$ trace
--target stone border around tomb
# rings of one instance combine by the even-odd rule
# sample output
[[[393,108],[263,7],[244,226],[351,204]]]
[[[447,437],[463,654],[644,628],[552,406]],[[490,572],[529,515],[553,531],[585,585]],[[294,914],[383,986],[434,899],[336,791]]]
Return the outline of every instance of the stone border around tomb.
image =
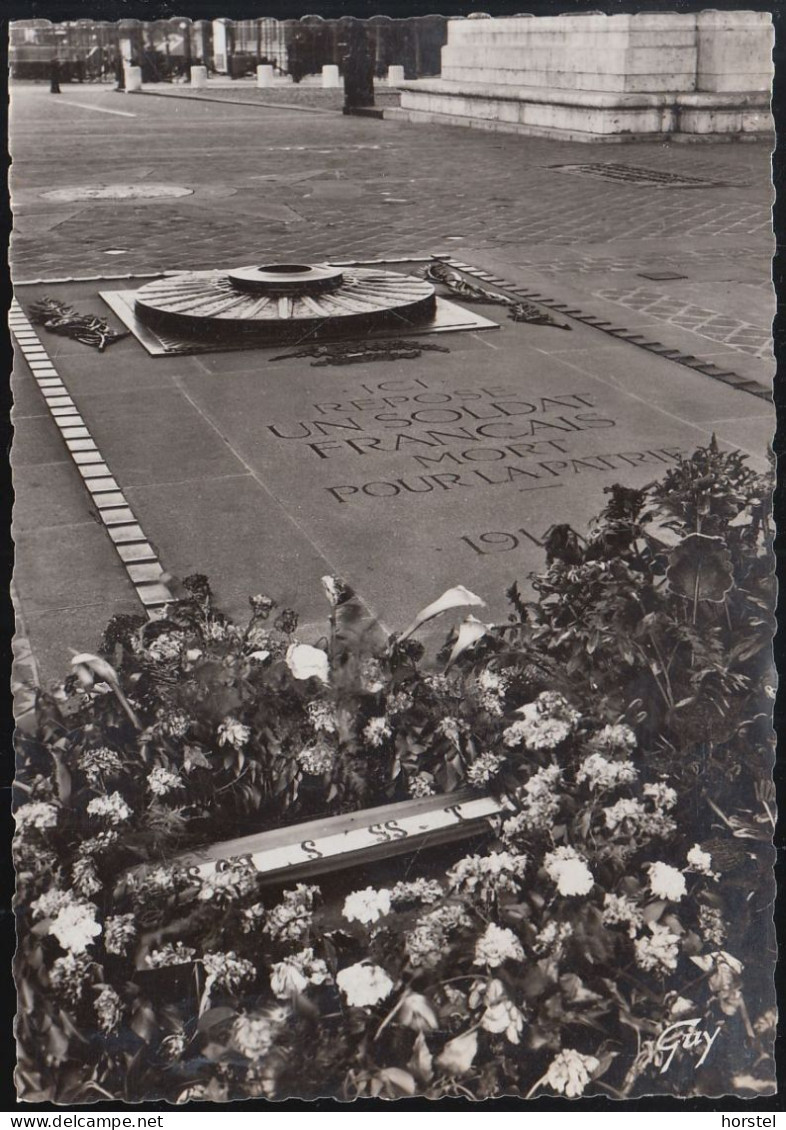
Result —
[[[598,330],[616,339],[626,341],[635,346],[679,364],[727,385],[772,403],[772,389],[755,380],[745,377],[695,356],[670,347],[657,340],[650,340],[644,335],[626,329],[547,297],[531,289],[513,286],[504,279],[464,263],[450,256],[434,255],[433,257],[470,276],[498,286],[502,286],[516,296],[532,301]]]
[[[84,422],[62,379],[35,330],[17,299],[13,297],[8,314],[10,330],[46,403],[51,418],[60,432],[73,463],[77,470],[140,601],[151,618],[156,617],[163,608],[174,599],[168,588],[160,579],[164,571],[156,553],[148,541],[135,516]]]

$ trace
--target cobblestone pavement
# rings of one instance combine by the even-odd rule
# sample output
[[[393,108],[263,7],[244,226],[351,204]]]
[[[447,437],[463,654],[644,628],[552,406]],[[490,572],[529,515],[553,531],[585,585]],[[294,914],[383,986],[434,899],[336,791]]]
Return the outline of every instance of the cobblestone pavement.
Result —
[[[709,348],[767,356],[772,297],[767,285],[772,254],[770,152],[767,144],[617,145],[570,143],[457,128],[344,117],[338,112],[310,113],[253,104],[261,94],[277,101],[286,96],[326,110],[341,94],[309,87],[267,92],[240,85],[210,91],[210,100],[190,98],[188,88],[166,87],[168,97],[123,96],[109,87],[65,86],[58,98],[41,85],[19,84],[12,89],[13,270],[17,279],[155,272],[162,269],[203,268],[282,257],[310,260],[404,256],[478,248],[539,273],[579,277],[585,291],[657,320],[693,329],[707,339]],[[55,201],[44,195],[52,189],[113,183],[178,185],[192,190],[177,199],[148,199]],[[621,164],[706,180],[703,187],[651,185],[566,173],[559,165]],[[660,281],[653,291],[641,280],[642,271],[672,274],[683,282]],[[249,106],[221,102],[242,93]]]

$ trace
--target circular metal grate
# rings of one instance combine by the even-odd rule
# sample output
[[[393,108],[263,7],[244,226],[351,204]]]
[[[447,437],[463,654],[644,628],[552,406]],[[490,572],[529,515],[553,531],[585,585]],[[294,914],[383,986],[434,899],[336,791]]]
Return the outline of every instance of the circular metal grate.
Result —
[[[288,263],[241,268],[230,271],[189,272],[145,284],[135,295],[135,311],[140,320],[153,327],[186,336],[234,337],[247,336],[272,342],[298,341],[306,337],[340,336],[391,324],[420,324],[431,319],[435,308],[435,288],[424,280],[381,270]]]

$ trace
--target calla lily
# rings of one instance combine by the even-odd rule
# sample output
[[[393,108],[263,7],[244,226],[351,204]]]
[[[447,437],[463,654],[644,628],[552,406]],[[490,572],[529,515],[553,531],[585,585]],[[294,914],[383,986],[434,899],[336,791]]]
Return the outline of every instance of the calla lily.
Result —
[[[428,1048],[423,1031],[421,1031],[416,1038],[413,1047],[412,1055],[407,1065],[410,1071],[423,1083],[429,1083],[433,1076],[433,1058]]]
[[[111,665],[100,657],[89,653],[80,653],[73,656],[71,663],[81,684],[86,687],[92,686],[96,678],[107,682],[111,685],[116,685],[118,681],[117,673]]]
[[[294,678],[304,680],[314,677],[327,685],[329,668],[327,654],[322,650],[309,645],[301,644],[291,644],[288,649],[285,657],[286,663]]]
[[[458,1075],[466,1073],[471,1067],[478,1050],[478,1037],[476,1031],[471,1031],[456,1037],[448,1042],[436,1060],[437,1066],[443,1071],[450,1075]]]
[[[400,1024],[420,1032],[427,1029],[435,1029],[439,1027],[437,1017],[427,998],[421,994],[415,993],[409,993],[403,999],[398,1010],[398,1020]]]
[[[445,591],[439,598],[420,611],[412,622],[401,635],[400,639],[405,639],[419,628],[422,624],[446,611],[457,608],[469,606],[485,607],[485,601],[461,585],[459,585]]]
[[[71,663],[80,682],[86,688],[93,686],[96,678],[107,683],[117,698],[125,712],[136,729],[142,730],[142,727],[130,704],[119,686],[118,676],[114,668],[106,661],[100,657],[89,653],[74,654]]]
[[[458,637],[450,654],[446,667],[449,668],[462,653],[477,643],[487,632],[487,626],[471,615],[459,626]]]

